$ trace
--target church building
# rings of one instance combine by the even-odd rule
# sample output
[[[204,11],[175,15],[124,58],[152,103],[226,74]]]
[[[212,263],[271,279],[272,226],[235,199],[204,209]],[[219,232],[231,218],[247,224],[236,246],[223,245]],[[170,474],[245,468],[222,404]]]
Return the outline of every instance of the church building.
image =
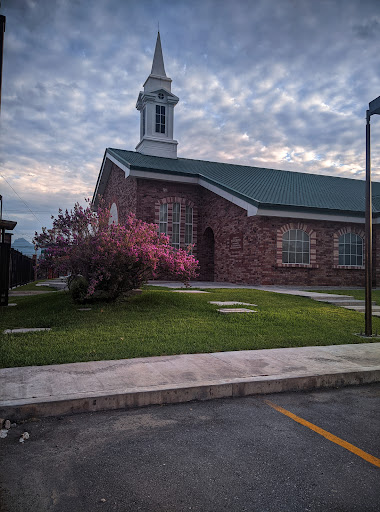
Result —
[[[172,80],[166,76],[159,32],[151,72],[138,96],[136,107],[140,114],[140,140],[134,150],[106,148],[93,198],[93,208],[97,207],[100,195],[111,207],[112,220],[123,224],[130,211],[144,221],[157,224],[159,232],[166,233],[175,248],[185,248],[192,244],[192,251],[200,264],[200,280],[265,285],[330,286],[364,286],[365,204],[365,182],[351,179],[238,165],[177,157],[178,142],[174,139],[174,108],[180,99],[171,92]],[[380,273],[380,259],[377,255],[380,244],[380,183],[373,183],[373,264],[374,286]]]

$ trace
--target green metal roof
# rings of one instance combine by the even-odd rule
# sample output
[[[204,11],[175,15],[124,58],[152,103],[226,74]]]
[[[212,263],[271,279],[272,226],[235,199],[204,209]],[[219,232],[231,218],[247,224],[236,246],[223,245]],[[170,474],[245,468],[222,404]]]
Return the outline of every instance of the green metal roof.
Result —
[[[332,213],[340,214],[363,215],[365,210],[365,181],[321,175],[231,164],[181,158],[176,159],[151,156],[131,151],[109,148],[106,150],[123,164],[132,169],[183,176],[191,176],[198,177],[258,207],[275,209],[298,210],[308,209],[320,211],[328,210]],[[375,215],[380,212],[380,182],[373,182],[373,210]]]

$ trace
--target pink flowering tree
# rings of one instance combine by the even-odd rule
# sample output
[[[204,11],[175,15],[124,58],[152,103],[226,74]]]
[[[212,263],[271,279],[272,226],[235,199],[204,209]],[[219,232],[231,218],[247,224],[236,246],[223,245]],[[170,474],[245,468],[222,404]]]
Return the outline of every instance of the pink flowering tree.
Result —
[[[74,298],[84,300],[100,296],[115,298],[119,295],[139,287],[148,280],[163,274],[170,275],[186,283],[197,276],[198,263],[189,250],[176,250],[170,245],[168,236],[159,233],[155,224],[149,224],[137,219],[134,214],[129,215],[125,224],[109,223],[110,209],[101,204],[96,212],[91,210],[90,206],[83,208],[77,203],[70,212],[59,210],[57,218],[53,217],[53,229],[44,228],[40,234],[35,234],[34,243],[45,250],[38,263],[42,269],[52,268],[62,274],[70,274],[72,283],[80,283],[80,292]]]

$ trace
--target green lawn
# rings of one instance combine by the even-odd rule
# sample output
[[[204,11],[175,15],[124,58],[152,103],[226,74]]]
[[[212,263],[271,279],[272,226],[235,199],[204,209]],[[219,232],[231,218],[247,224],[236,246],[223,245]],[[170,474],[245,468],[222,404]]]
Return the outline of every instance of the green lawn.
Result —
[[[45,280],[41,280],[29,283],[25,285],[19,286],[12,289],[11,291],[45,291],[47,292],[56,291],[56,289],[48,286],[35,286],[39,283],[42,282],[46,282],[46,278]]]
[[[147,289],[141,294],[119,302],[94,304],[91,311],[79,311],[66,292],[25,297],[13,297],[11,302],[17,302],[17,307],[0,308],[0,367],[53,364],[97,360],[102,360],[189,353],[352,343],[359,343],[368,341],[353,334],[364,330],[364,315],[359,313],[309,299],[255,290],[231,289],[215,289],[206,294],[183,294],[165,290]],[[217,300],[235,300],[257,304],[258,313],[237,315],[222,315],[217,312],[218,307],[207,302]],[[22,334],[3,334],[3,330],[18,327],[51,327],[53,331]],[[380,318],[373,318],[374,328],[380,330]]]

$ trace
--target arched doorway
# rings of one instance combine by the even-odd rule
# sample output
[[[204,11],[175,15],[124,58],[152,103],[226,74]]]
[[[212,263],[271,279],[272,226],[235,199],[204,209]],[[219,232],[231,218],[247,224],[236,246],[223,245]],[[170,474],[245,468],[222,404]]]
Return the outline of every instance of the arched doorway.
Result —
[[[214,245],[215,247],[214,232],[209,226],[203,233],[201,242],[200,247],[199,256],[200,270],[200,274],[199,279],[206,281],[214,281]]]

